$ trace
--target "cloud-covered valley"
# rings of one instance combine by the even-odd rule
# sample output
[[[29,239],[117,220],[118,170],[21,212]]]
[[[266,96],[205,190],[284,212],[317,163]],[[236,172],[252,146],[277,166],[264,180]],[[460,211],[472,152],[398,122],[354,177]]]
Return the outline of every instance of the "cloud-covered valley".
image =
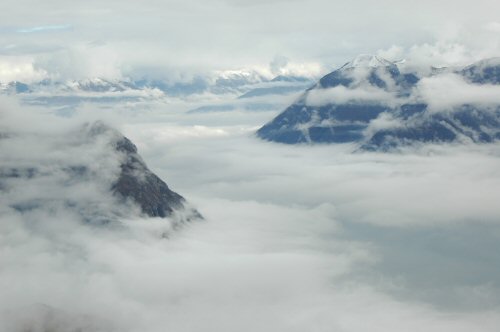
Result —
[[[383,331],[388,330],[427,331],[495,331],[499,321],[500,269],[495,254],[498,250],[499,212],[495,198],[499,196],[499,145],[433,145],[396,153],[353,153],[353,145],[289,146],[264,142],[254,137],[254,131],[276,111],[254,112],[242,111],[202,113],[180,112],[178,105],[154,104],[135,110],[129,104],[92,112],[86,106],[67,119],[47,112],[46,108],[33,109],[4,100],[2,112],[2,167],[37,165],[48,175],[34,181],[25,175],[12,179],[1,200],[0,291],[3,331],[18,331],[41,324],[57,330],[182,331],[218,330],[223,331],[304,331]],[[133,207],[116,204],[106,190],[117,159],[99,144],[82,145],[76,129],[82,122],[101,117],[118,128],[135,143],[150,168],[198,208],[205,218],[172,233],[170,220],[138,217]],[[80,185],[56,170],[63,164],[80,162],[96,166],[96,175]],[[109,213],[118,207],[122,216],[115,222],[95,225],[81,218],[92,212]],[[28,199],[44,203],[25,210],[12,208],[16,200]]]

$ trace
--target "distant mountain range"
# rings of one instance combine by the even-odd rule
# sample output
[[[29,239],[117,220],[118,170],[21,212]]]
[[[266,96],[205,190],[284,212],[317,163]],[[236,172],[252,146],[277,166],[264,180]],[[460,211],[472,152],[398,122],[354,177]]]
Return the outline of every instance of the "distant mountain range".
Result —
[[[298,93],[311,86],[314,82],[311,78],[292,76],[285,76],[281,75],[269,80],[245,86],[246,90],[235,99],[231,100],[225,100],[221,103],[210,104],[200,106],[189,111],[191,113],[224,112],[239,110],[252,111],[266,111],[279,109],[286,105],[282,97]]]
[[[289,144],[306,143],[356,143],[361,149],[372,150],[387,150],[399,146],[423,142],[451,142],[458,141],[481,142],[491,142],[500,138],[500,58],[484,60],[463,68],[435,68],[425,75],[401,70],[400,65],[376,56],[368,55],[361,55],[338,69],[324,76],[314,85],[308,89],[292,104],[270,122],[256,132],[259,137],[266,140]]]
[[[130,96],[163,96],[179,97],[205,93],[216,94],[234,94],[243,98],[276,93],[281,94],[288,92],[286,88],[296,91],[297,87],[303,88],[305,84],[309,84],[313,82],[310,78],[280,75],[273,78],[269,78],[255,71],[227,71],[218,74],[214,77],[202,76],[196,76],[184,82],[177,81],[173,82],[166,79],[132,78],[126,78],[115,80],[99,78],[91,78],[79,80],[69,80],[63,81],[47,79],[29,84],[17,81],[0,83],[0,91],[6,94],[19,94],[50,97],[65,96],[98,97],[107,96],[125,97]]]
[[[142,78],[138,79],[126,78],[118,80],[113,80],[98,78],[63,81],[45,80],[28,84],[16,81],[0,83],[0,94],[14,95],[20,99],[24,104],[38,106],[47,107],[61,116],[71,116],[80,106],[91,103],[105,107],[110,104],[123,103],[162,102],[171,98],[176,98],[190,100],[196,102],[205,101],[194,106],[190,113],[223,112],[238,110],[253,111],[265,111],[283,108],[286,103],[276,98],[270,100],[269,96],[285,96],[299,93],[313,84],[314,80],[306,77],[278,75],[272,79],[255,71],[228,71],[219,73],[215,76],[197,76],[185,82],[171,82],[167,80]]]

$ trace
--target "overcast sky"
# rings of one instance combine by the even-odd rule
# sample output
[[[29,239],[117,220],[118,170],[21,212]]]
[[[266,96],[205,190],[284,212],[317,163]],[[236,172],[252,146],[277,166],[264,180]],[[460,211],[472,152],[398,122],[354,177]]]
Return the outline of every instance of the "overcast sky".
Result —
[[[201,72],[216,69],[231,69],[245,67],[266,67],[276,56],[285,56],[294,63],[319,64],[328,69],[342,64],[360,53],[378,53],[393,59],[404,57],[432,60],[435,65],[465,63],[475,59],[499,55],[500,46],[500,21],[497,14],[500,9],[500,2],[491,0],[467,1],[421,1],[413,5],[397,0],[371,1],[367,0],[345,1],[312,0],[308,1],[215,0],[201,1],[188,0],[146,1],[63,1],[7,0],[2,2],[0,13],[0,80],[15,77],[27,80],[45,76],[45,72],[56,73],[62,77],[84,77],[93,76],[118,77],[126,73],[162,68],[169,74],[180,71]]]

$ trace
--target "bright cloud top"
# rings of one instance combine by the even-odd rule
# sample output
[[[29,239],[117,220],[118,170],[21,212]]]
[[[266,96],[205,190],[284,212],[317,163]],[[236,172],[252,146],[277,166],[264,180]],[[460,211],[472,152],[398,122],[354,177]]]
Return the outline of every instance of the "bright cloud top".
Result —
[[[453,74],[446,74],[422,79],[417,86],[416,96],[428,104],[430,111],[446,111],[455,109],[462,105],[472,105],[486,107],[500,105],[500,86],[496,85],[483,84],[481,85],[468,83],[461,76]]]

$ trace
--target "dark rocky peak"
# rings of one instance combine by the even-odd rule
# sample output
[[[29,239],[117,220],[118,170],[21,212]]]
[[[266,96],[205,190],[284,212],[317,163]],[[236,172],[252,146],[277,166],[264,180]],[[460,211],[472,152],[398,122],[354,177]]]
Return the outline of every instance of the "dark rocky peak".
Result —
[[[146,164],[138,153],[137,147],[126,137],[116,130],[108,126],[102,122],[99,121],[94,123],[85,125],[83,129],[89,137],[94,138],[105,135],[110,138],[110,143],[115,151],[121,156],[120,171],[118,179],[114,182],[111,189],[114,194],[121,199],[127,201],[131,201],[139,205],[143,213],[151,217],[166,217],[176,214],[182,215],[185,221],[202,217],[195,209],[191,208],[185,199],[180,195],[170,189],[167,184],[149,169]]]
[[[500,84],[500,57],[496,57],[479,61],[459,71],[459,73],[466,78],[469,82],[479,84]]]
[[[1,141],[4,146],[19,146],[21,149],[6,149],[0,160],[0,197],[9,197],[3,203],[20,213],[36,210],[66,211],[85,223],[102,224],[120,220],[138,213],[151,217],[170,217],[173,227],[202,216],[180,195],[171,190],[166,183],[151,171],[138,153],[136,146],[118,131],[101,122],[94,122],[63,132],[10,135]],[[28,154],[23,147],[27,141],[31,147]],[[13,193],[6,196],[1,196],[7,193]]]
[[[124,137],[120,138],[115,144],[116,144],[116,150],[124,153],[128,153],[132,154],[133,153],[137,153],[137,148],[128,138]]]

